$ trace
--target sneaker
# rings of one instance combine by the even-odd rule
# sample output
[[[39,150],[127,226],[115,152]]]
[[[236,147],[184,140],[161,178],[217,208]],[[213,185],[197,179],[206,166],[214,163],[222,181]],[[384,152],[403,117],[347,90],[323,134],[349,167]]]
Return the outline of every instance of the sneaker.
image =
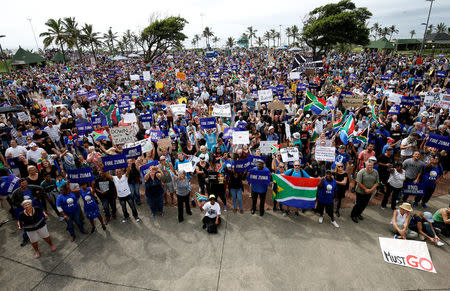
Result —
[[[440,247],[444,245],[444,243],[440,241],[436,241],[435,244],[435,245]]]
[[[425,239],[425,237],[421,234],[419,234],[418,238],[420,239],[418,240],[424,241]]]
[[[323,223],[323,217],[322,216],[318,218],[320,219],[318,221],[319,223]]]
[[[339,226],[336,221],[332,221],[331,224],[337,228],[339,228]]]
[[[413,207],[417,207],[418,205],[417,201],[416,203],[415,201],[412,205]]]
[[[340,213],[338,209],[336,212],[335,212],[337,217],[340,217]]]
[[[351,216],[351,220],[355,223],[358,223],[358,221],[357,217],[355,217]]]
[[[255,214],[255,210],[252,210],[251,213],[253,216]]]
[[[381,210],[385,210],[386,208],[382,206],[380,208]]]
[[[364,220],[365,219],[361,216],[363,215],[359,215],[356,217],[360,220]]]
[[[139,217],[136,217],[135,220],[136,222],[140,222],[141,221]]]
[[[30,242],[29,239],[24,239],[20,245],[22,247],[23,247],[29,243]]]
[[[127,218],[123,218],[122,220],[122,224],[123,223],[127,222]]]
[[[287,215],[288,217],[288,215],[285,211],[282,215],[286,217]]]
[[[102,226],[103,231],[104,230],[106,230],[106,227],[104,223]]]
[[[153,220],[155,220],[155,215],[153,213],[151,216],[152,221]]]
[[[59,221],[62,222],[64,221],[64,217],[63,216],[59,216]]]
[[[398,239],[400,237],[398,235],[394,235],[394,239]]]
[[[422,203],[422,208],[424,208],[424,209],[429,207],[425,204],[427,203]]]

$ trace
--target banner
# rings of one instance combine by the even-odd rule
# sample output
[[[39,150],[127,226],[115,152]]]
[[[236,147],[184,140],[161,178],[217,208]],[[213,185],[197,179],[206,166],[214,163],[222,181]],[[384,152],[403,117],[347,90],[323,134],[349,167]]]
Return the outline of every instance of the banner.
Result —
[[[260,141],[260,145],[259,148],[261,152],[261,154],[266,155],[271,154],[272,152],[272,145],[278,145],[278,142],[276,141]]]
[[[236,160],[234,164],[234,171],[237,172],[244,172],[250,169],[251,159],[247,158],[246,159],[240,160]]]
[[[266,90],[258,90],[258,94],[259,102],[263,103],[264,102],[269,102],[273,101],[273,94],[272,90],[268,89]]]
[[[379,237],[379,241],[382,255],[385,262],[398,265],[412,268],[420,270],[425,271],[436,273],[436,271],[430,257],[426,242],[421,241],[397,239],[391,238],[385,238]]]
[[[246,145],[250,143],[249,138],[249,131],[233,131],[232,136],[232,140],[234,145],[243,144],[243,145],[245,144]]]
[[[333,162],[335,158],[335,152],[336,148],[334,147],[325,147],[321,146],[317,147],[316,145],[315,154],[315,160],[320,161],[326,161]]]
[[[441,135],[430,133],[428,140],[426,141],[426,145],[432,147],[442,150],[449,151],[450,149],[450,137],[446,137]]]
[[[106,118],[102,115],[95,115],[97,116],[92,116],[92,118],[91,118],[93,126],[108,126]]]
[[[388,113],[388,114],[397,115],[400,113],[400,105],[392,105]]]
[[[67,169],[67,173],[69,181],[72,183],[89,183],[93,181],[94,179],[91,168],[89,167],[85,167],[87,168],[82,168],[73,170],[71,169]]]
[[[284,163],[289,162],[299,161],[299,153],[297,148],[295,147],[292,147],[288,148],[284,148],[280,149],[280,152],[282,156],[282,160]]]
[[[251,184],[256,184],[269,185],[271,181],[271,175],[270,171],[264,170],[252,170],[254,169],[250,170],[248,178],[248,183]]]
[[[162,138],[162,132],[160,131],[155,131],[151,130],[149,135],[150,139],[152,142],[156,142]]]
[[[89,134],[93,131],[93,127],[92,123],[88,122],[89,123],[85,123],[77,124],[77,131],[79,135]]]
[[[128,161],[129,158],[130,159],[137,158],[142,155],[142,146],[140,145],[136,145],[138,146],[128,148],[124,148],[123,151],[123,155],[124,153]]]
[[[186,112],[186,104],[174,104],[169,106],[174,116],[180,115],[184,116]]]
[[[128,168],[127,159],[124,153],[120,154],[118,154],[109,156],[105,156],[101,158],[104,166],[103,170],[105,171],[109,171],[111,170],[127,168],[127,166]]]
[[[421,196],[425,195],[425,192],[423,183],[418,183],[416,184],[412,182],[408,183],[404,183],[403,190],[403,194],[406,195],[412,195]]]
[[[210,117],[206,118],[200,118],[200,124],[202,129],[212,129],[216,128],[216,122],[215,117]]]
[[[110,129],[111,136],[114,144],[122,144],[127,143],[134,142],[137,140],[136,139],[132,126],[128,126],[126,127],[115,127]]]
[[[212,114],[215,117],[226,117],[231,118],[231,106],[230,104],[226,104],[222,105],[216,103],[214,106]]]
[[[158,161],[154,161],[150,163],[148,163],[140,167],[140,171],[143,177],[145,177],[145,176],[149,171],[151,166],[158,166],[159,164],[159,162]]]

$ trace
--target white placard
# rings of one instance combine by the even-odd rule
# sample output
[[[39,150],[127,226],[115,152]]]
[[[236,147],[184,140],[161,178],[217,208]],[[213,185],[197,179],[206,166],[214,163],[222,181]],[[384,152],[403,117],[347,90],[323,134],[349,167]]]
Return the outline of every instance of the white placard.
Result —
[[[17,112],[18,119],[23,122],[30,121],[31,121],[31,119],[29,115],[25,112]]]
[[[299,161],[299,153],[297,148],[295,147],[291,147],[289,148],[284,148],[280,149],[280,152],[282,156],[282,161],[286,163],[286,162],[290,162]]]
[[[134,142],[137,140],[136,139],[132,126],[128,126],[126,127],[115,127],[110,129],[111,133],[111,136],[113,140],[114,144],[122,144],[127,143]]]
[[[229,104],[219,105],[221,104],[215,104],[213,109],[212,116],[217,117],[226,117],[231,118],[231,105]]]
[[[178,166],[178,171],[183,170],[187,173],[191,173],[195,170],[193,170],[193,166],[191,162],[186,162],[184,163],[179,163]]]
[[[180,115],[184,116],[186,112],[186,104],[172,104],[174,105],[170,105],[171,110],[174,116]]]
[[[429,93],[428,91],[426,95],[425,95],[423,104],[428,107],[434,106],[435,104],[439,104],[441,100],[441,94],[438,92],[434,92],[430,91]]]
[[[300,78],[300,72],[290,72],[289,77],[290,80],[299,80]]]
[[[143,77],[144,81],[151,81],[151,76],[150,71],[143,71]]]
[[[239,145],[237,144],[249,144],[249,131],[233,131],[232,136],[232,138],[233,144]]]
[[[437,106],[443,109],[449,109],[450,105],[450,94],[445,94],[443,93],[439,96],[441,96],[441,100],[440,102]]]
[[[142,154],[143,153],[145,153],[151,151],[153,148],[152,142],[151,142],[150,138],[148,138],[146,139],[131,143],[126,143],[124,146],[124,148],[137,147],[135,146],[141,145]]]
[[[261,154],[268,155],[266,154],[271,154],[272,150],[271,144],[272,145],[276,145],[279,143],[276,141],[260,141],[260,146],[259,148],[261,152]]]
[[[130,80],[133,81],[139,81],[140,80],[140,76],[136,74],[132,74],[132,76],[130,73]]]
[[[127,123],[137,123],[137,118],[135,114],[136,113],[126,113],[124,116],[124,122]]]
[[[317,146],[316,145],[315,152],[315,160],[320,161],[326,161],[333,162],[335,158],[335,147]]]
[[[286,136],[290,141],[292,141],[292,137],[290,129],[290,124],[289,126],[288,122],[284,122],[285,126],[285,130]]]
[[[396,93],[390,93],[388,97],[388,101],[390,102],[394,102],[396,104],[400,104],[401,102],[401,98],[403,95]]]
[[[258,94],[259,100],[261,103],[265,102],[269,102],[273,101],[273,94],[271,89],[266,89],[268,90],[258,90]]]
[[[430,257],[426,242],[421,241],[397,239],[391,238],[387,238],[379,237],[380,246],[382,255],[385,262],[398,265],[412,268],[425,271],[436,273],[436,271]]]
[[[49,110],[51,109],[53,105],[51,99],[44,99],[44,103],[45,107]]]

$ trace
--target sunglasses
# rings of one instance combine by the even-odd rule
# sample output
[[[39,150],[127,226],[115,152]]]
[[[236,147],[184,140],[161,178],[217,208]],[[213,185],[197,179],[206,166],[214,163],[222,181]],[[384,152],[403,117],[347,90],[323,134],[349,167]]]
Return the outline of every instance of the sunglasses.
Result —
[[[336,166],[339,168],[343,168],[343,166]]]

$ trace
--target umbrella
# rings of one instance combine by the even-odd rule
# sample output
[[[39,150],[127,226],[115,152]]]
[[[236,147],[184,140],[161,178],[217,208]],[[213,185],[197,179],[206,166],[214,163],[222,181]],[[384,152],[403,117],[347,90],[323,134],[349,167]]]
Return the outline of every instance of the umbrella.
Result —
[[[139,56],[141,55],[137,54],[131,53],[133,54],[129,54],[128,57],[135,58],[141,57]]]
[[[294,52],[300,51],[302,50],[298,47],[293,47],[289,49],[289,51]]]
[[[116,56],[111,59],[112,61],[116,61],[127,60],[128,58],[124,56],[119,56],[121,55],[117,56]]]

